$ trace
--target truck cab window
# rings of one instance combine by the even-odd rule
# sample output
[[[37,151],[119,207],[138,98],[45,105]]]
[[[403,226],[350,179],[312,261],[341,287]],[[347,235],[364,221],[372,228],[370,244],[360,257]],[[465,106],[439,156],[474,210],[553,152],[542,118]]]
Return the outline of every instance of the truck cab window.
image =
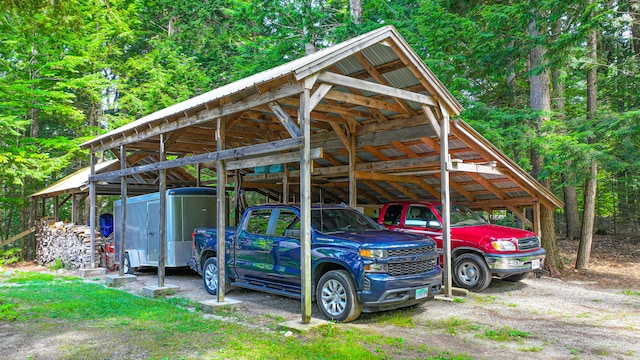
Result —
[[[293,211],[287,210],[281,210],[278,215],[275,234],[279,236],[289,237],[294,238],[300,238],[300,222],[298,217]]]
[[[267,233],[270,218],[272,210],[255,210],[251,212],[248,221],[246,231],[252,234],[257,234],[266,235]]]
[[[402,212],[403,206],[398,204],[392,204],[394,205],[389,205],[384,215],[384,223],[388,225],[399,225]]]

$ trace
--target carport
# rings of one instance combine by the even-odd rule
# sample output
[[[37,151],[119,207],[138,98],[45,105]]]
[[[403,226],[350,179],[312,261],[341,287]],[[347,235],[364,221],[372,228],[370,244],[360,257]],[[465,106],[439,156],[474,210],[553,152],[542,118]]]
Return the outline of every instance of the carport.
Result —
[[[128,178],[154,174],[158,190],[163,195],[167,187],[167,170],[191,165],[217,169],[217,189],[223,189],[229,183],[260,192],[281,202],[299,202],[302,216],[301,252],[303,288],[301,306],[303,323],[309,323],[311,314],[310,207],[312,202],[346,202],[353,207],[374,206],[390,200],[405,199],[442,200],[444,210],[449,208],[450,201],[461,202],[473,208],[486,210],[509,209],[538,232],[540,205],[552,209],[561,205],[561,201],[460,119],[453,119],[461,113],[462,107],[413,51],[393,27],[386,26],[315,53],[224,86],[151,114],[82,144],[91,154],[89,193],[91,201],[91,219],[95,219],[95,201],[97,184],[119,184],[124,206],[128,192]],[[110,150],[120,161],[120,169],[96,174],[97,154]],[[225,202],[218,196],[218,235],[224,234]],[[158,277],[160,286],[164,285],[164,250],[161,243]],[[449,211],[444,211],[444,242],[448,243]],[[451,277],[446,270],[445,292],[451,297]],[[163,196],[161,200],[161,238],[165,230]],[[522,215],[525,207],[534,208],[533,221]],[[219,242],[218,261],[224,263],[224,242]],[[224,267],[219,267],[220,288],[224,288]],[[218,301],[224,301],[224,294],[218,293]]]

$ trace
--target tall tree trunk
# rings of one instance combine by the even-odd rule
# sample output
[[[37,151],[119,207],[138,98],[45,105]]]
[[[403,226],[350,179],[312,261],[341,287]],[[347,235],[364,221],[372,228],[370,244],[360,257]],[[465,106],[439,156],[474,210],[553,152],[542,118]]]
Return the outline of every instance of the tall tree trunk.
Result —
[[[316,41],[313,31],[312,9],[312,5],[310,0],[305,0],[305,4],[303,6],[303,10],[302,14],[303,18],[302,20],[303,26],[303,38],[305,42],[304,46],[305,48],[305,54],[308,55],[317,52],[317,48]]]
[[[631,40],[632,50],[635,55],[640,55],[640,0],[628,0],[627,4],[629,9],[628,10],[630,16],[632,21],[631,26]]]
[[[574,183],[574,174],[570,170],[562,174],[564,200],[565,204],[564,213],[565,217],[567,238],[571,240],[578,238],[579,224],[578,216],[577,193],[576,187]],[[561,120],[566,120],[565,109],[565,102],[564,79],[559,69],[552,70],[552,84],[553,88],[552,101],[553,107],[558,119]],[[571,169],[571,163],[569,160],[566,164],[567,169]]]
[[[543,123],[548,120],[551,105],[550,86],[550,79],[549,70],[545,68],[544,70],[533,72],[537,75],[531,75],[530,80],[530,108],[539,111],[535,125],[537,134],[542,137],[541,128]],[[547,253],[545,261],[545,266],[551,274],[556,274],[563,266],[561,261],[559,255],[555,233],[555,228],[552,210],[542,206],[540,215],[541,225],[541,242]],[[530,49],[529,58],[530,70],[538,69],[544,65],[544,60],[545,52],[543,46],[537,45]],[[534,177],[538,178],[544,163],[544,158],[535,148],[531,150],[532,172]],[[529,25],[529,36],[534,39],[538,37],[538,30],[534,20]],[[550,179],[545,179],[543,185],[550,187]]]
[[[349,0],[350,6],[350,13],[352,21],[355,24],[361,24],[362,12],[362,4],[361,0]]]
[[[593,159],[590,166],[590,173],[585,185],[584,198],[584,206],[582,228],[576,263],[576,269],[588,269],[592,244],[595,214],[595,206],[597,183],[597,161]],[[597,33],[593,31],[589,34],[588,41],[588,56],[591,62],[587,74],[587,121],[592,122],[596,116],[597,106]],[[592,142],[592,139],[587,139],[588,143]]]

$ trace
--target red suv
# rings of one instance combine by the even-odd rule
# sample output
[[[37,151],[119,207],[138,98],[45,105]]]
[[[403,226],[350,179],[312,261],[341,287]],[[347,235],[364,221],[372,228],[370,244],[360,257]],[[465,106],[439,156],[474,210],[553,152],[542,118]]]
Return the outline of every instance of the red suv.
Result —
[[[519,281],[525,278],[529,272],[543,268],[545,253],[536,234],[525,230],[489,224],[467,207],[461,204],[452,204],[451,209],[451,226],[452,279],[456,286],[476,292],[484,290],[490,283],[493,276],[510,281]],[[391,230],[430,235],[436,240],[440,252],[442,255],[442,229],[441,204],[434,202],[412,201],[398,201],[385,204],[379,216],[378,223]]]

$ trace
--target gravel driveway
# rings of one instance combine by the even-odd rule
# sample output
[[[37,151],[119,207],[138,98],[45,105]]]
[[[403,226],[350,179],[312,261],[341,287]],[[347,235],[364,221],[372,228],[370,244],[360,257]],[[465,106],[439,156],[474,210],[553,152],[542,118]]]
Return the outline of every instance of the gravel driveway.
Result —
[[[449,351],[453,354],[466,354],[475,358],[494,359],[535,358],[558,359],[640,359],[640,289],[613,290],[596,288],[592,282],[567,281],[546,277],[538,279],[530,277],[518,283],[494,280],[489,288],[480,294],[473,294],[455,302],[435,300],[409,310],[398,316],[411,317],[406,326],[390,325],[388,313],[364,314],[355,322],[338,326],[365,328],[383,334],[402,338],[409,349],[413,349],[412,353],[398,354],[398,358],[415,357],[415,350]],[[234,289],[226,298],[243,301],[236,306],[238,321],[257,326],[270,326],[275,320],[283,321],[300,319],[300,301],[250,290]],[[198,301],[215,299],[204,290],[201,278],[189,270],[167,269],[165,284],[177,285],[181,289],[176,295]],[[139,293],[143,287],[158,284],[156,271],[137,272],[137,282],[124,286],[127,291]],[[312,317],[322,318],[314,303]]]

